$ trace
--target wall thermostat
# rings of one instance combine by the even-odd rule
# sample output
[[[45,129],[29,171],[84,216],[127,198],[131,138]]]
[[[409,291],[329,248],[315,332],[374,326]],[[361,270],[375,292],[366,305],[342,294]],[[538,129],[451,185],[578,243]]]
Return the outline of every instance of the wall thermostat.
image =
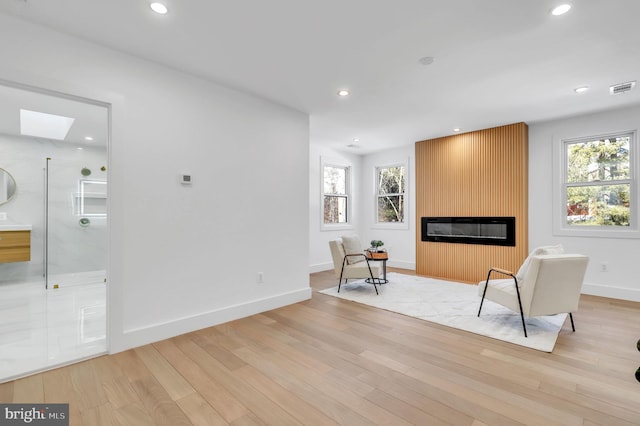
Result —
[[[180,182],[183,184],[191,184],[192,182],[192,176],[189,174],[181,174],[180,177]]]

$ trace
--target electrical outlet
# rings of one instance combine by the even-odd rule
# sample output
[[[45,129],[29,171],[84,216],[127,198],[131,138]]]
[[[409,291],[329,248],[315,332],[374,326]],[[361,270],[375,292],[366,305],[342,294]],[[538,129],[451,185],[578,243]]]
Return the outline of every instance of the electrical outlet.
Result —
[[[260,284],[264,283],[264,273],[262,272],[258,272],[257,277],[257,283]]]
[[[608,262],[603,262],[599,265],[601,266],[601,272],[607,272],[609,271],[609,267]]]

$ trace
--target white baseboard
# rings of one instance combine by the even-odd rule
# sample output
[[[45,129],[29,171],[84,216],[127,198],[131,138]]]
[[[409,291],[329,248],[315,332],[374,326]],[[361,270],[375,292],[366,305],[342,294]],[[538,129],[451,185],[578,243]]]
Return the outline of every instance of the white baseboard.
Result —
[[[411,270],[416,270],[415,262],[398,261],[390,260],[387,262],[387,266],[392,267]],[[309,265],[309,273],[315,273],[334,269],[333,263],[320,263],[322,264]]]
[[[334,268],[333,263],[319,263],[321,264],[310,265],[309,268],[309,273],[313,273],[320,272],[328,270],[332,270]]]
[[[640,302],[640,289],[635,289],[606,285],[590,283],[584,283],[582,289],[582,293],[585,294],[603,297],[626,300]]]
[[[262,299],[256,300],[174,320],[174,321],[126,330],[118,340],[117,347],[110,347],[110,353],[115,353],[173,337],[179,335],[239,319],[310,299],[312,295],[311,288],[306,287],[298,290]]]
[[[404,269],[411,270],[415,271],[416,267],[416,266],[415,262],[398,261],[390,260],[387,262],[387,266],[392,267]]]

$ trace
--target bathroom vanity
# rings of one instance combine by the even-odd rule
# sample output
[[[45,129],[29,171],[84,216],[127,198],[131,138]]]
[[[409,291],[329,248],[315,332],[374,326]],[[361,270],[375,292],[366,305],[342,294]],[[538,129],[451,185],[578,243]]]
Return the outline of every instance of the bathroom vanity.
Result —
[[[4,263],[30,261],[31,257],[30,255],[31,227],[30,225],[0,225],[0,263]]]

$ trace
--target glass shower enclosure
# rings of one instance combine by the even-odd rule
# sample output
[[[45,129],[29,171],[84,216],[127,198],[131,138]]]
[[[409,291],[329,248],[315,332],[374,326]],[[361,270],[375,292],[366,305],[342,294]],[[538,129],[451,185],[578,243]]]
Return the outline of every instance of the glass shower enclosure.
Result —
[[[17,225],[30,230],[28,257],[19,261],[0,262],[0,382],[17,378],[34,372],[94,356],[106,352],[107,250],[109,105],[51,92],[0,82],[0,167],[10,175],[15,183],[13,196],[0,205],[0,233]],[[61,132],[58,126],[59,120],[67,125]]]

